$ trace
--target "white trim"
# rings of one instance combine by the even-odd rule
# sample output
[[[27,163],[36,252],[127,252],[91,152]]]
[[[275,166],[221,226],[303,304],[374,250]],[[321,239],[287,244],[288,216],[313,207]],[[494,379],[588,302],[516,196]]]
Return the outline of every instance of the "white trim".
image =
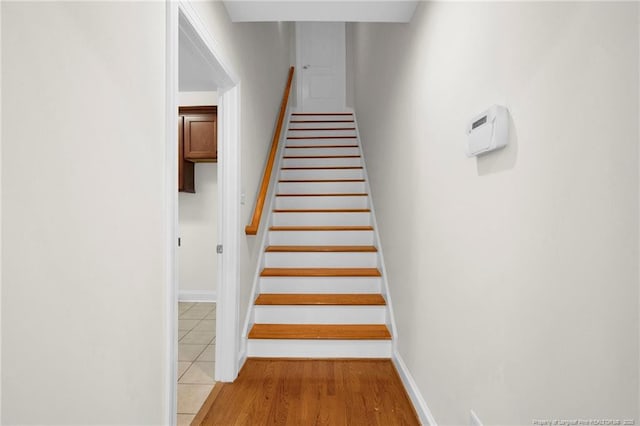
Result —
[[[214,290],[180,290],[178,296],[178,300],[181,302],[202,302],[215,303],[217,298],[217,292]]]
[[[391,330],[394,352],[397,352],[397,341],[398,337],[393,306],[390,293],[388,281],[388,275],[386,269],[382,246],[380,240],[379,229],[376,218],[373,196],[370,185],[366,164],[366,160],[358,126],[357,117],[352,108],[347,108],[348,111],[353,112],[354,126],[356,130],[357,141],[362,157],[362,164],[365,181],[365,188],[369,198],[369,208],[371,211],[371,219],[374,230],[374,241],[377,247],[382,278],[382,292],[385,297],[389,314],[389,323]]]
[[[216,333],[217,338],[215,376],[216,381],[231,382],[237,377],[238,371],[237,359],[240,335],[238,321],[239,299],[239,258],[240,216],[240,88],[239,78],[224,58],[217,42],[189,1],[180,0],[179,5],[181,29],[183,34],[191,34],[191,41],[195,40],[201,54],[207,58],[212,67],[211,71],[218,86],[218,120],[219,124],[218,147],[218,189],[219,193],[218,214],[218,229],[219,241],[223,246],[224,252],[218,259]]]
[[[241,231],[240,218],[240,84],[223,93],[219,99],[218,120],[220,124],[219,143],[218,183],[219,199],[223,200],[219,205],[218,235],[223,246],[223,254],[219,256],[217,291],[216,354],[215,381],[231,382],[236,378],[239,370],[238,365],[239,342],[240,338],[239,316],[239,239]]]
[[[233,381],[238,374],[237,361],[239,336],[238,315],[240,212],[239,194],[240,180],[240,82],[238,76],[223,57],[217,43],[191,4],[187,0],[166,1],[167,19],[166,117],[166,202],[165,206],[166,222],[166,315],[167,340],[165,346],[167,357],[165,384],[165,423],[173,425],[177,420],[177,284],[176,249],[178,222],[178,197],[176,188],[177,176],[177,125],[178,69],[178,33],[187,34],[203,56],[208,58],[218,87],[219,98],[218,109],[220,128],[218,140],[219,159],[218,170],[218,188],[219,192],[218,215],[219,238],[224,247],[224,255],[219,257],[217,299],[217,335],[215,380],[220,381]]]
[[[291,108],[289,103],[285,115],[285,120],[283,125],[287,126],[285,131],[281,133],[278,143],[278,149],[274,163],[273,168],[276,172],[271,174],[267,196],[268,204],[268,208],[264,210],[261,219],[262,227],[259,229],[257,239],[260,239],[260,249],[255,272],[249,303],[242,333],[241,332],[240,357],[239,366],[243,365],[247,357],[248,335],[249,330],[253,323],[253,305],[258,293],[258,286],[260,278],[260,273],[264,265],[265,249],[267,245],[268,229],[271,225],[272,213],[275,202],[275,188],[277,184],[281,163],[285,148],[288,131],[288,126],[291,116]]]
[[[166,358],[164,384],[165,413],[164,411],[165,424],[174,425],[177,421],[177,361],[178,357],[177,348],[178,323],[177,318],[177,295],[178,277],[176,245],[178,236],[178,197],[176,185],[178,172],[176,141],[178,140],[177,118],[178,88],[178,5],[169,1],[166,4],[166,98],[165,113],[166,119],[165,164],[165,193],[164,210],[165,244],[165,309],[166,315],[165,319],[166,339],[164,343]]]
[[[411,400],[420,420],[423,425],[432,426],[438,426],[420,391],[408,368],[399,353],[394,350],[392,360],[397,370],[407,392]]]
[[[214,79],[218,85],[218,91],[230,88],[238,84],[240,80],[237,74],[223,56],[219,44],[209,31],[198,13],[189,0],[178,0],[179,9],[183,18],[188,22],[191,28],[187,27],[181,29],[183,33],[188,36],[196,48],[200,49],[200,53],[211,66]]]

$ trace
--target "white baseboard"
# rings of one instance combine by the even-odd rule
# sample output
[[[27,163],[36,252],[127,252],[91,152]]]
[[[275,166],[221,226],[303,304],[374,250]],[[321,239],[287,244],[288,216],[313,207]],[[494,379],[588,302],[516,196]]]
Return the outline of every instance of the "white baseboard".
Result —
[[[178,298],[180,302],[216,302],[216,290],[179,290]]]
[[[402,358],[398,352],[394,351],[392,358],[397,370],[417,413],[422,424],[426,426],[438,426],[428,407],[414,380]]]

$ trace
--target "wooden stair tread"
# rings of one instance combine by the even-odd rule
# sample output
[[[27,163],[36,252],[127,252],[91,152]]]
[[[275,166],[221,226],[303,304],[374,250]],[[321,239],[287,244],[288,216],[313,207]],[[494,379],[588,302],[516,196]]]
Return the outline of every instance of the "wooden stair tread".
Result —
[[[270,231],[373,231],[373,226],[273,226],[269,227]]]
[[[376,268],[264,268],[260,276],[267,277],[292,276],[295,277],[377,277],[381,276],[380,271]]]
[[[361,156],[359,155],[328,155],[326,156],[285,156],[282,158],[287,159],[328,159],[349,158],[361,158]]]
[[[291,120],[290,123],[353,123],[356,121],[352,120],[347,120],[349,119],[345,120]]]
[[[302,145],[298,146],[285,146],[285,148],[290,149],[298,149],[319,148],[358,148],[358,145]]]
[[[272,211],[275,213],[367,213],[372,211],[369,209],[276,209]]]
[[[254,324],[248,336],[251,339],[292,339],[337,340],[391,340],[391,335],[385,324],[332,324],[328,325],[322,324]]]
[[[295,112],[291,114],[294,116],[338,116],[349,115],[353,115],[353,113],[349,112]]]
[[[385,305],[387,301],[379,294],[366,294],[361,294],[260,294],[254,303],[257,305],[335,305],[358,306]]]
[[[363,169],[363,167],[361,166],[315,166],[311,167],[282,167],[281,170],[337,170],[358,169]]]
[[[374,246],[351,246],[347,245],[337,246],[319,245],[315,246],[293,245],[279,245],[277,246],[268,246],[265,251],[268,252],[377,252],[377,248]]]
[[[315,139],[357,139],[357,137],[355,136],[288,136],[287,139],[290,140]]]
[[[332,128],[290,128],[287,130],[292,131],[344,131],[356,131],[355,127],[350,128],[344,127],[346,128],[339,128],[341,127],[335,128],[336,127]]]
[[[334,197],[349,196],[367,196],[367,193],[313,193],[299,194],[276,194],[277,197],[310,197],[323,196],[321,197],[328,196]]]
[[[278,183],[341,183],[343,182],[348,183],[365,182],[365,179],[318,179],[314,180],[279,180]]]

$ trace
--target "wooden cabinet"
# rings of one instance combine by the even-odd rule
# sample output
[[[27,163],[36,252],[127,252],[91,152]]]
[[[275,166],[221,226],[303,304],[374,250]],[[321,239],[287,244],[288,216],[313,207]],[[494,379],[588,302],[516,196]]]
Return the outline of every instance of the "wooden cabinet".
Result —
[[[184,116],[184,155],[186,160],[196,162],[215,162],[217,157],[216,123],[214,114],[204,114],[200,115],[190,115]]]
[[[178,147],[179,153],[179,180],[178,185],[179,191],[195,193],[195,163],[200,162],[217,162],[217,106],[205,106],[201,107],[179,107],[178,131],[179,135]]]
[[[184,117],[179,115],[178,122],[178,133],[179,137],[178,150],[178,186],[179,192],[184,192],[195,193],[195,164],[184,160]]]

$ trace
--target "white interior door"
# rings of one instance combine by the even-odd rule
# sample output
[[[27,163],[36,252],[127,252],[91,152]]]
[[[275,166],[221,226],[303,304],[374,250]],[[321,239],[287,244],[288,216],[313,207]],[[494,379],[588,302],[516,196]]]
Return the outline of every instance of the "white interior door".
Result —
[[[339,112],[345,109],[346,76],[345,41],[345,23],[300,22],[296,24],[297,71],[298,79],[297,84],[299,108],[306,112]]]

